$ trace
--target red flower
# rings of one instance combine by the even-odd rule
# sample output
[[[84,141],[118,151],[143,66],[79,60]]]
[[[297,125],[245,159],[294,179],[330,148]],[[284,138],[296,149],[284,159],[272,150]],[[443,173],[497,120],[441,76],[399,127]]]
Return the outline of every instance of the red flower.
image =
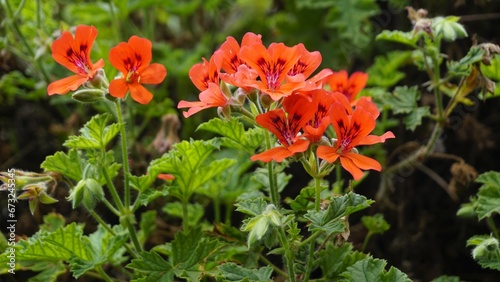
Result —
[[[239,56],[241,48],[238,43],[233,37],[229,36],[216,52],[218,53],[221,59],[221,67],[224,72],[219,74],[221,79],[227,83],[242,88],[245,92],[249,92],[253,89],[245,84],[245,80],[253,80],[258,76],[257,72],[249,67]],[[255,43],[262,44],[261,35],[257,35],[251,32],[247,32],[242,39],[241,47],[249,46]]]
[[[272,43],[267,50],[261,43],[254,43],[249,46],[243,46],[240,51],[240,58],[244,61],[254,70],[259,74],[259,79],[247,79],[245,83],[247,87],[253,87],[260,90],[261,92],[266,93],[275,101],[290,95],[295,90],[305,86],[305,82],[285,82],[288,73],[300,58],[300,51],[297,46],[292,47],[288,47],[281,43]]]
[[[113,96],[119,98],[124,98],[129,91],[133,100],[143,104],[147,104],[152,100],[153,96],[142,84],[158,84],[162,82],[167,74],[167,71],[163,65],[156,63],[150,64],[152,57],[152,42],[146,39],[136,36],[132,36],[128,41],[128,43],[122,42],[110,50],[109,57],[110,63],[124,75],[121,78],[115,79],[109,84],[109,93]]]
[[[329,85],[332,92],[340,92],[344,94],[348,99],[351,103],[355,101],[356,96],[366,85],[368,78],[368,74],[361,72],[354,72],[349,78],[347,71],[343,70],[342,71],[336,72],[326,78],[325,82]]]
[[[338,92],[332,92],[322,89],[312,90],[314,91],[304,92],[300,92],[305,93],[311,97],[313,102],[311,107],[315,108],[314,114],[312,118],[303,128],[304,132],[304,136],[309,140],[314,143],[319,141],[323,135],[326,129],[331,122],[330,115],[330,108],[333,103],[339,103],[348,109],[352,108],[351,107],[346,97],[342,94]]]
[[[221,66],[224,71],[229,74],[233,74],[237,72],[240,65],[244,65],[246,63],[239,57],[240,49],[241,49],[237,41],[233,37],[229,36],[226,40],[220,47],[218,50],[221,54],[222,65]],[[261,35],[257,35],[251,32],[247,32],[242,39],[241,47],[248,46],[252,45],[254,43],[258,43],[262,44]]]
[[[203,91],[209,88],[209,84],[212,83],[219,85],[220,80],[219,77],[219,72],[221,65],[220,55],[217,52],[211,57],[209,63],[204,57],[202,63],[194,64],[189,71],[189,76],[194,85],[201,91]]]
[[[334,146],[319,146],[317,150],[317,156],[325,160],[330,163],[334,163],[338,158],[343,168],[350,172],[355,180],[359,180],[363,175],[362,170],[366,170],[371,169],[381,171],[381,166],[379,162],[371,158],[362,155],[353,150],[355,146],[362,145],[369,145],[377,143],[385,142],[386,139],[395,137],[393,133],[389,131],[381,136],[368,135],[375,127],[375,119],[372,111],[366,110],[368,103],[363,107],[357,107],[350,115],[350,110],[346,110],[345,106],[335,102],[331,107],[330,114],[331,121],[337,135],[337,140]]]
[[[188,118],[190,116],[204,109],[215,107],[223,107],[229,104],[229,100],[222,92],[218,84],[210,82],[208,88],[200,93],[199,96],[200,101],[194,102],[185,101],[183,100],[178,103],[178,108],[191,108],[187,112],[183,112],[184,117]]]
[[[175,178],[175,176],[171,174],[158,174],[157,178],[162,180],[169,181],[174,180]]]
[[[98,32],[96,28],[92,26],[79,25],[76,29],[74,38],[69,31],[64,31],[61,36],[61,37],[54,41],[51,47],[53,59],[57,62],[76,74],[72,76],[50,83],[47,88],[48,95],[59,94],[65,94],[69,92],[78,89],[82,84],[91,79],[96,75],[97,70],[101,69],[104,65],[104,62],[101,58],[97,63],[93,64],[90,58],[90,54],[93,44]]]
[[[251,157],[252,161],[260,160],[264,162],[269,162],[273,160],[280,162],[296,153],[306,151],[309,145],[309,141],[301,138],[297,135],[302,127],[310,120],[314,114],[314,110],[310,106],[312,102],[306,96],[296,94],[285,98],[283,102],[283,109],[275,109],[263,114],[258,115],[256,118],[257,123],[275,134],[282,146],[272,148],[264,152]]]
[[[322,58],[321,54],[317,51],[309,52],[302,43],[297,45],[300,54],[300,58],[288,72],[287,80],[291,82],[298,82],[305,81],[319,66],[321,64]],[[333,73],[330,69],[324,69],[307,81],[308,83],[308,87],[300,89],[306,91],[315,89],[322,88],[322,84],[316,85],[317,82],[320,82]]]

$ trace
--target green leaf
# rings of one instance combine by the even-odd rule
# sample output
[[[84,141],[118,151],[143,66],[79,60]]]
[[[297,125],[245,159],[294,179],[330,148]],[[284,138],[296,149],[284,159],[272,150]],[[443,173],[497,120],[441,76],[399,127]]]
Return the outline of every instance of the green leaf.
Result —
[[[238,118],[233,118],[229,121],[218,118],[215,118],[198,126],[197,130],[204,130],[212,132],[223,136],[222,141],[222,145],[226,147],[240,149],[245,151],[250,154],[254,154],[255,150],[263,143],[263,135],[261,130],[258,131],[254,130],[245,131],[244,125],[240,122]]]
[[[156,229],[156,218],[157,214],[156,210],[150,210],[146,211],[141,214],[140,225],[140,230],[138,236],[140,241],[144,246],[144,244],[147,240],[153,231],[154,232]]]
[[[160,197],[165,197],[169,195],[169,191],[168,187],[167,187],[160,190],[156,190],[152,188],[148,188],[144,191],[141,192],[137,200],[138,205],[141,205],[146,206],[154,200]]]
[[[188,226],[194,226],[198,224],[203,217],[205,210],[203,206],[198,203],[190,204],[187,205],[188,211],[188,219],[183,218],[182,203],[180,202],[172,202],[165,204],[163,210],[165,213],[188,221]]]
[[[393,31],[385,30],[376,36],[376,40],[385,40],[399,43],[407,45],[412,47],[415,48],[417,47],[417,42],[422,34],[423,33],[418,33],[414,34],[411,32],[404,32],[397,30]]]
[[[221,159],[208,162],[205,161],[219,145],[217,139],[213,139],[208,141],[184,141],[175,145],[173,150],[170,151],[161,158],[153,161],[148,169],[150,174],[167,173],[173,174],[175,177],[174,184],[178,185],[170,190],[170,194],[175,196],[182,200],[186,200],[202,186],[207,183],[211,179],[220,174],[237,162],[232,159]]]
[[[141,278],[132,281],[156,281],[167,282],[174,281],[174,275],[171,263],[163,259],[158,253],[152,251],[150,252],[140,252],[140,258],[134,259],[126,267],[134,270],[137,272],[141,273]]]
[[[133,175],[129,175],[129,179],[131,187],[141,192],[143,192],[147,189],[151,187],[154,182],[156,178],[157,177],[149,174],[147,175],[137,176]]]
[[[402,86],[404,87],[396,87],[392,94],[385,97],[385,101],[387,105],[389,105],[395,114],[399,114],[410,113],[417,108],[417,102],[420,98],[420,93],[416,86],[412,87]]]
[[[405,86],[403,87],[396,87],[392,94],[383,94],[380,100],[384,102],[384,104],[390,107],[395,114],[409,114],[404,118],[406,128],[410,130],[414,130],[417,126],[421,124],[422,118],[430,115],[429,107],[418,107],[417,103],[420,98],[420,93],[416,87],[409,87]]]
[[[371,257],[366,258],[357,262],[348,268],[342,275],[344,278],[342,281],[370,282],[375,281],[398,281],[411,282],[407,275],[403,273],[399,270],[393,267],[391,267],[386,273],[385,268],[387,263],[383,260],[375,259]]]
[[[453,41],[458,38],[467,37],[467,33],[464,27],[459,23],[460,17],[452,16],[446,17],[437,17],[433,18],[431,26],[432,30],[433,28],[433,33],[437,36],[443,36],[444,39],[448,41]]]
[[[411,112],[404,118],[404,122],[406,127],[406,129],[413,131],[417,128],[416,127],[422,124],[422,119],[427,116],[430,116],[430,110],[428,106],[423,106],[425,107],[420,107],[416,108]]]
[[[433,282],[461,282],[460,277],[456,276],[452,276],[442,275],[430,281]]]
[[[352,245],[347,243],[340,246],[335,246],[332,244],[327,244],[326,248],[320,251],[318,255],[319,259],[318,260],[319,265],[323,272],[325,278],[334,279],[338,279],[343,272],[350,266],[356,262],[353,256],[358,252],[353,252],[353,248]],[[358,259],[363,259],[367,256],[365,254]],[[351,259],[348,258],[351,256]]]
[[[226,263],[219,266],[218,268],[221,274],[225,281],[259,281],[257,282],[266,281],[270,281],[272,273],[273,273],[273,269],[269,266],[262,267],[258,269],[253,269],[245,268],[234,263]]]
[[[83,259],[90,260],[90,256],[87,250],[89,244],[87,238],[83,236],[83,226],[72,223],[65,227],[61,227],[45,236],[41,236],[32,241],[29,242],[27,247],[19,252],[18,258],[24,260],[32,260],[55,261],[65,260],[66,261],[75,256]]]
[[[466,56],[465,56],[459,61],[447,61],[449,73],[452,75],[461,76],[465,76],[469,75],[472,69],[472,65],[479,62],[483,59],[484,52],[482,48],[477,47],[473,46],[470,49]]]
[[[104,150],[106,146],[118,133],[120,129],[119,124],[114,123],[108,126],[107,123],[111,116],[108,114],[95,115],[89,122],[88,121],[80,131],[81,135],[79,136],[70,136],[66,142],[62,145],[75,149],[100,149]]]
[[[28,282],[54,282],[58,281],[58,276],[65,273],[66,271],[65,265],[61,262],[51,262],[41,261],[29,266],[30,271],[39,272],[38,274],[28,279]]]
[[[217,248],[218,242],[215,240],[211,240],[204,238],[200,228],[193,228],[188,233],[182,232],[178,232],[171,244],[172,248],[172,258],[171,256],[172,265],[177,276],[184,277],[185,275],[184,271],[193,271],[192,267],[206,262],[206,258]],[[199,267],[195,269],[200,276],[202,273]]]
[[[382,214],[376,214],[372,216],[362,216],[361,221],[366,228],[368,229],[369,233],[375,234],[379,234],[383,233],[388,230],[389,230],[390,226],[384,218]]]
[[[480,69],[481,67],[481,73],[485,76],[491,79],[496,81],[500,81],[500,55],[496,54],[491,61],[491,65],[489,65],[481,64]]]
[[[398,71],[398,68],[409,62],[411,57],[411,51],[393,51],[386,54],[375,57],[375,61],[373,65],[367,69],[369,77],[367,84],[369,86],[391,87],[405,77],[405,73]]]
[[[65,224],[65,219],[62,215],[57,213],[51,212],[43,217],[43,221],[44,223],[40,226],[40,230],[46,231],[49,232],[53,232],[59,228],[62,228]]]
[[[47,156],[45,160],[41,165],[45,172],[57,172],[62,174],[68,177],[73,180],[78,181],[82,179],[82,168],[83,162],[80,158],[79,153],[75,150],[70,150],[67,155],[63,152],[57,152],[52,156]]]
[[[363,209],[367,208],[375,201],[369,200],[363,196],[350,192],[348,194],[333,198],[330,204],[326,210],[317,211],[311,210],[303,216],[311,221],[309,228],[310,231],[314,231],[321,230],[327,233],[327,234],[340,233],[344,232],[345,227],[342,219],[341,218]]]
[[[500,270],[500,246],[499,241],[495,238],[489,235],[478,235],[470,238],[467,242],[467,246],[474,246],[472,253],[473,258],[484,268],[489,268],[497,270]]]
[[[478,215],[479,220],[492,216],[493,213],[500,213],[500,172],[491,171],[483,173],[477,177],[475,181],[479,183],[483,183],[479,190],[477,194],[477,200],[475,203],[475,210]]]
[[[261,196],[257,198],[243,200],[236,203],[237,211],[253,216],[256,216],[262,214],[265,210],[268,205]]]
[[[378,6],[374,0],[339,0],[331,3],[333,3],[332,9],[329,9],[325,19],[325,26],[338,29],[340,38],[350,39],[354,44],[359,43],[366,42],[371,39],[366,36],[362,33],[368,28],[367,21],[369,18],[377,14],[379,10]]]
[[[311,209],[311,208],[314,204],[315,196],[315,187],[306,187],[302,189],[301,189],[299,194],[294,200],[289,203],[290,207],[296,212],[306,212]]]

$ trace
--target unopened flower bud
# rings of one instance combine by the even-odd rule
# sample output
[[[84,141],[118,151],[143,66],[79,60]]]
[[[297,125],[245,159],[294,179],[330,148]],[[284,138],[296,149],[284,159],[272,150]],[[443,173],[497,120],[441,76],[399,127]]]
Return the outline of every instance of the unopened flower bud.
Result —
[[[230,105],[226,105],[226,106],[217,108],[217,112],[220,118],[224,120],[230,120],[231,118],[231,109]]]
[[[273,102],[274,102],[270,96],[268,94],[262,93],[260,97],[261,104],[264,108],[268,109]]]
[[[221,80],[220,87],[221,92],[225,95],[228,100],[232,98],[232,94],[229,88],[225,82]]]
[[[92,179],[84,179],[79,182],[73,189],[68,197],[68,200],[72,201],[73,208],[81,204],[88,209],[93,209],[99,200],[100,201],[104,196],[104,193],[102,187],[96,180]]]
[[[88,82],[90,85],[87,84],[88,88],[92,88],[99,89],[106,88],[108,87],[108,83],[107,79],[105,75],[104,69],[100,68],[102,69],[97,70],[97,71],[93,78],[88,81]]]
[[[104,97],[104,91],[100,89],[94,89],[90,88],[88,89],[82,89],[75,92],[72,96],[72,98],[80,102],[89,103],[99,101],[103,99]]]

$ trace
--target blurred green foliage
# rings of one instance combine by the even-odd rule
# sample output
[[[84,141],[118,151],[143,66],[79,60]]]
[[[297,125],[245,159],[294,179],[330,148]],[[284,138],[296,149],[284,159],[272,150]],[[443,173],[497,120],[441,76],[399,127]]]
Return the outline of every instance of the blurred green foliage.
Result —
[[[153,41],[153,59],[166,66],[168,73],[166,81],[154,90],[154,102],[137,110],[135,119],[151,120],[174,111],[178,100],[194,100],[199,93],[188,78],[188,71],[193,64],[200,62],[202,57],[207,57],[229,36],[234,36],[238,41],[248,30],[262,35],[264,42],[283,42],[288,45],[304,43],[307,49],[320,51],[323,57],[323,66],[336,70],[353,67],[358,59],[372,60],[365,55],[372,53],[370,44],[380,27],[371,19],[381,11],[376,0],[285,0],[281,1],[263,0],[190,0],[151,0],[143,1],[135,0],[83,1],[53,0],[41,1],[3,0],[0,13],[3,19],[0,29],[0,47],[2,51],[2,63],[6,66],[1,73],[8,76],[1,80],[1,101],[13,101],[17,99],[47,99],[45,88],[48,83],[68,75],[68,71],[53,61],[50,50],[51,42],[58,37],[62,30],[68,30],[80,24],[94,25],[99,31],[91,57],[94,62],[103,57],[107,62],[109,49],[133,35],[145,37]],[[182,120],[183,126],[181,137],[185,138],[209,133],[194,133],[197,125],[214,116],[214,110],[196,115],[189,120]],[[393,0],[380,3],[401,8],[407,1]],[[105,71],[110,79],[118,73],[108,62],[105,66]],[[51,100],[52,104],[73,103],[69,96]],[[71,107],[83,107],[75,104]]]

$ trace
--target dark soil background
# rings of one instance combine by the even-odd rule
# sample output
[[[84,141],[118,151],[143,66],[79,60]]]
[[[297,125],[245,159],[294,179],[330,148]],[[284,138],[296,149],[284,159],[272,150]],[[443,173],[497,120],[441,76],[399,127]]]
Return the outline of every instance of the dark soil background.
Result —
[[[381,235],[374,235],[366,250],[374,256],[388,260],[389,265],[394,265],[407,274],[415,281],[429,281],[441,275],[459,276],[462,281],[500,281],[500,272],[482,269],[471,257],[471,249],[466,247],[466,240],[472,236],[491,232],[485,222],[479,222],[475,219],[462,219],[455,215],[461,204],[469,201],[469,197],[477,192],[479,185],[472,183],[460,183],[455,187],[458,200],[454,200],[439,184],[420,169],[414,168],[399,172],[394,183],[394,188],[389,191],[367,211],[351,219],[351,241],[359,248],[367,232],[359,222],[359,217],[366,214],[382,213],[391,226],[389,231]],[[61,145],[68,134],[74,134],[85,121],[74,115],[66,119],[50,105],[48,98],[37,101],[18,100],[12,105],[0,104],[0,172],[12,167],[30,171],[40,171],[40,165],[47,156],[63,149]],[[453,124],[443,132],[437,147],[437,152],[458,156],[480,173],[492,170],[500,171],[500,97],[484,101],[477,99],[474,107],[458,107],[452,116]],[[500,1],[486,0],[425,1],[411,2],[414,8],[426,8],[430,15],[463,15],[462,21],[470,35],[477,34],[478,41],[500,44]],[[69,221],[88,221],[86,232],[92,232],[96,225],[80,210],[72,210],[65,198],[67,191],[62,189],[56,194],[59,204],[41,207],[32,217],[29,212],[27,202],[19,202],[16,212],[18,220],[16,234],[21,237],[31,235],[37,231],[43,215],[53,211],[63,214]],[[394,162],[407,152],[401,148],[411,147],[409,142],[424,143],[429,136],[433,124],[429,124],[412,133],[405,130],[403,125],[393,130],[397,138],[384,144]],[[433,171],[448,183],[459,179],[451,171],[454,160],[432,156],[424,164],[428,169]],[[410,29],[405,10],[395,13],[389,12],[372,19],[386,29]],[[380,176],[372,172],[369,178],[356,188],[357,192],[373,199],[378,196]],[[445,52],[456,59],[465,55],[471,44],[470,38],[445,46]],[[420,83],[427,79],[410,67],[404,83],[411,85]],[[159,231],[151,240],[166,240],[160,236],[170,236],[175,231],[164,222],[159,222]],[[309,179],[300,169],[291,168],[295,180]],[[6,222],[7,210],[2,208],[0,214],[2,225]],[[281,197],[296,197],[292,188]],[[23,68],[14,58],[6,64]],[[29,273],[10,278],[24,279]],[[1,206],[5,205],[6,199],[1,193]],[[69,276],[61,278],[71,282],[73,277]],[[500,220],[495,216],[495,220],[500,226]],[[111,222],[117,219],[109,218]],[[3,276],[0,280],[9,278]]]

